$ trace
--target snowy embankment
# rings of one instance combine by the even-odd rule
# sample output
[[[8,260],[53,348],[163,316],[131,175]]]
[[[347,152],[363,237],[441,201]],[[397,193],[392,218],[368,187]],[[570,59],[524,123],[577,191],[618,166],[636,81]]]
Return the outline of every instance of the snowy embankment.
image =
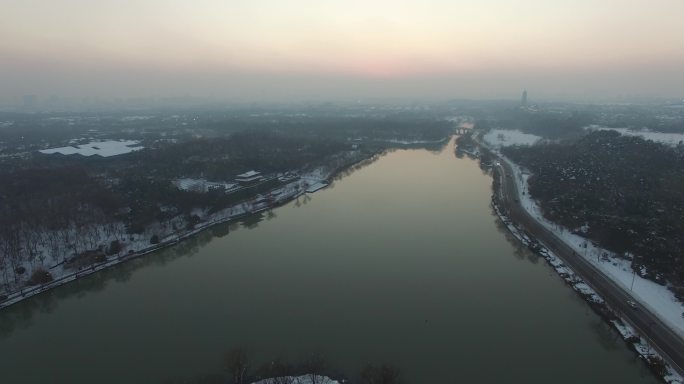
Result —
[[[57,153],[65,155],[97,156],[108,157],[129,153],[135,151],[142,150],[144,146],[139,146],[140,142],[135,140],[111,140],[107,141],[92,141],[86,144],[46,149],[38,151],[44,154],[53,154]]]
[[[520,230],[500,209],[494,202],[492,205],[496,213],[512,235],[516,238],[524,245],[534,250],[542,256],[564,281],[586,300],[593,305],[596,310],[600,312],[605,316],[607,308],[604,299],[599,295],[587,284],[569,267],[564,264],[554,253],[526,235],[524,231]],[[640,357],[644,359],[648,365],[653,366],[660,365],[663,361],[662,357],[654,350],[650,346],[647,340],[638,335],[630,326],[625,324],[622,319],[616,318],[609,321],[629,345],[630,343]],[[684,383],[684,378],[674,369],[669,365],[665,363],[663,378],[666,383],[673,384],[680,384]]]
[[[630,326],[625,324],[619,320],[612,320],[611,323],[617,331],[618,331],[625,341],[631,342],[635,350],[643,360],[650,364],[657,364],[662,361],[662,357],[650,346],[647,340],[642,337]],[[665,372],[663,378],[666,383],[673,384],[680,384],[684,383],[684,378],[668,365],[664,367]]]
[[[283,377],[264,379],[251,384],[276,384],[280,383],[299,384],[339,384],[339,382],[330,378],[326,376],[319,376],[311,377],[311,375],[296,376],[298,377],[290,376]]]
[[[340,163],[330,167],[321,166],[306,172],[264,195],[258,195],[212,214],[202,209],[196,209],[191,213],[199,218],[199,222],[190,229],[177,230],[174,228],[186,228],[187,223],[179,216],[162,225],[153,223],[143,234],[127,234],[124,226],[121,222],[90,226],[88,233],[84,234],[82,229],[67,229],[61,237],[53,235],[54,239],[70,238],[72,243],[59,246],[57,250],[57,256],[53,255],[51,265],[47,262],[42,262],[45,269],[49,271],[53,280],[41,285],[26,286],[26,277],[5,287],[5,291],[0,290],[0,295],[4,296],[0,301],[0,309],[10,306],[28,298],[88,275],[126,261],[131,260],[177,243],[215,225],[241,219],[246,216],[264,211],[284,204],[306,193],[311,193],[328,186],[327,181],[341,168],[351,165],[364,159],[360,152],[352,151],[339,158]],[[74,255],[75,242],[80,244],[81,252],[97,249],[98,245],[105,246],[113,241],[120,241],[122,245],[120,251],[112,255],[101,255],[104,259],[96,263],[76,268],[66,264],[67,255]],[[35,270],[35,265],[27,261],[23,266],[27,271]],[[38,249],[38,253],[48,255],[48,246]],[[151,244],[151,238],[156,235],[159,240],[159,244]]]
[[[0,265],[2,284],[0,288],[0,310],[36,295],[90,274],[175,244],[215,225],[241,219],[246,216],[268,210],[291,201],[306,193],[312,193],[328,186],[330,179],[340,171],[368,158],[367,154],[354,149],[331,157],[327,165],[301,171],[300,175],[290,171],[277,179],[284,184],[262,194],[256,195],[216,212],[198,208],[186,215],[177,215],[151,224],[140,234],[127,233],[125,223],[118,221],[106,222],[94,222],[52,230],[23,231],[21,240],[31,245],[30,253],[21,258],[12,259],[12,265]],[[128,147],[139,143],[134,141],[112,141],[110,146],[92,142],[85,146],[56,148],[42,151],[48,153],[94,155],[88,151],[99,151],[100,156],[112,156],[141,148]],[[204,192],[215,189],[229,193],[239,188],[231,183],[212,182],[202,179],[176,179],[175,184],[178,188]],[[48,276],[49,283],[30,283],[34,276]],[[172,207],[159,207],[163,211],[172,210]]]
[[[676,333],[684,336],[684,320],[683,315],[684,307],[667,288],[637,275],[632,271],[630,262],[618,257],[613,253],[601,248],[582,236],[572,233],[565,228],[544,218],[539,205],[529,195],[528,179],[531,174],[501,154],[499,150],[502,146],[513,145],[512,141],[502,140],[500,135],[497,134],[484,143],[490,150],[508,164],[514,172],[513,178],[517,185],[518,199],[525,210],[541,224],[574,249],[575,253],[583,257],[624,289],[629,291],[639,303],[656,315]],[[512,234],[525,245],[537,251],[569,285],[589,302],[601,307],[605,307],[605,302],[598,294],[555,255],[536,241],[530,238],[505,216],[496,204],[493,204],[495,211]],[[610,321],[622,336],[649,365],[655,366],[663,359],[649,345],[647,340],[641,337],[620,319]],[[684,379],[670,365],[665,365],[663,379],[668,383],[684,383]],[[523,144],[531,143],[521,143],[522,138],[516,142]]]
[[[9,268],[0,268],[3,272],[4,283],[0,290],[0,309],[4,308],[82,277],[170,246],[195,235],[215,225],[241,219],[246,216],[262,212],[284,204],[306,193],[312,193],[328,186],[331,178],[341,171],[369,158],[363,152],[356,150],[334,156],[327,165],[304,171],[298,176],[291,172],[278,178],[284,184],[262,195],[257,195],[219,211],[211,213],[204,209],[195,209],[189,214],[198,221],[190,224],[183,216],[177,216],[161,222],[152,224],[146,228],[142,234],[129,234],[122,222],[91,223],[83,227],[70,227],[52,231],[39,231],[31,232],[31,244],[36,244],[32,251],[35,255],[32,259],[15,260],[11,270],[22,269],[29,272],[43,269],[48,272],[52,281],[35,285],[28,285],[29,276],[33,273],[16,273],[13,280],[9,274]],[[211,183],[201,180],[202,189],[215,186],[228,187],[225,183]],[[113,243],[118,244],[118,251],[111,251]],[[187,179],[194,185],[199,181]],[[88,258],[80,259],[89,254]],[[80,260],[88,261],[81,264]]]
[[[684,141],[684,133],[668,133],[652,131],[648,129],[636,130],[631,130],[627,128],[613,128],[595,125],[591,125],[584,128],[589,131],[598,130],[613,130],[627,136],[638,136],[643,138],[649,140],[671,146],[675,146]]]
[[[549,230],[566,243],[576,252],[631,294],[645,307],[655,314],[676,332],[684,337],[684,305],[677,300],[672,292],[667,288],[633,273],[630,261],[617,257],[614,253],[604,249],[593,243],[588,239],[574,233],[563,227],[544,218],[540,206],[529,195],[528,179],[531,174],[500,153],[499,149],[503,146],[514,145],[526,140],[529,145],[532,141],[531,135],[523,134],[518,131],[493,130],[483,136],[486,145],[498,156],[509,165],[514,172],[513,178],[517,185],[518,196],[520,203],[528,213]],[[501,132],[509,132],[509,137],[504,135],[507,139],[501,140]],[[519,132],[514,135],[510,132]]]
[[[684,319],[682,315],[684,311],[684,305],[677,300],[672,292],[667,288],[633,273],[630,261],[617,257],[614,253],[600,247],[589,240],[568,230],[544,218],[539,205],[525,191],[529,190],[527,182],[530,174],[505,157],[501,158],[511,166],[514,171],[514,179],[518,186],[518,196],[521,204],[530,215],[570,246],[579,255],[583,257],[633,296],[637,301],[656,315],[679,335],[684,336]]]
[[[536,242],[536,240],[531,238],[522,230],[517,227],[500,209],[496,204],[492,204],[496,213],[512,235],[520,241],[524,245],[534,250],[541,255],[568,284],[576,291],[586,299],[591,302],[599,304],[603,304],[604,300],[576,274],[568,267],[551,251]]]

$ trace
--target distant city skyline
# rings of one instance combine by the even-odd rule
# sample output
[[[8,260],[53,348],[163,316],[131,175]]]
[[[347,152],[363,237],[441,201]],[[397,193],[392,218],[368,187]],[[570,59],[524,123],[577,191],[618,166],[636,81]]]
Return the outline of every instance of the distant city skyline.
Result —
[[[258,0],[171,2],[159,0],[141,0],[130,6],[119,1],[53,0],[6,0],[0,6],[0,103],[14,102],[25,95],[35,95],[44,100],[51,97],[180,97],[185,96],[242,101],[274,101],[385,98],[428,100],[458,98],[483,99],[519,98],[522,89],[534,90],[535,100],[615,100],[621,97],[684,97],[684,29],[680,20],[684,12],[684,1],[662,0],[654,2],[606,0],[596,1],[486,0],[479,2],[434,0],[428,1],[387,0],[373,1]]]

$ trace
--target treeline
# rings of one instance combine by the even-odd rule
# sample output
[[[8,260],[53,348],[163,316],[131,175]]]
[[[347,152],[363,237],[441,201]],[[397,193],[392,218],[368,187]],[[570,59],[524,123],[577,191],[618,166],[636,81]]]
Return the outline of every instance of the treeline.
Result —
[[[225,137],[189,140],[167,145],[151,151],[143,151],[129,155],[126,160],[130,168],[127,172],[137,172],[152,169],[155,175],[166,177],[177,177],[183,175],[203,175],[209,179],[230,180],[237,174],[252,169],[257,169],[263,172],[275,172],[296,169],[306,165],[317,162],[330,155],[351,147],[342,141],[328,139],[315,136],[300,138],[278,132],[258,130],[237,132]]]
[[[237,348],[229,351],[225,354],[222,360],[224,371],[220,373],[206,375],[188,380],[182,380],[170,379],[162,382],[167,384],[247,384],[259,382],[265,384],[303,384],[295,380],[299,376],[308,384],[325,384],[330,382],[325,377],[344,383],[373,384],[399,384],[403,383],[400,369],[394,365],[385,363],[381,364],[366,364],[350,376],[340,372],[321,354],[310,354],[298,362],[293,363],[284,358],[278,357],[256,366],[247,349]]]
[[[471,132],[461,135],[456,139],[457,149],[462,149],[471,150],[476,148],[477,144],[473,138]]]
[[[645,128],[659,132],[680,133],[684,133],[684,107],[680,106],[648,106],[631,105],[627,106],[616,106],[606,107],[609,113],[604,113],[600,118],[599,123],[605,126],[617,128],[627,128],[639,130]]]
[[[319,118],[301,121],[282,122],[278,123],[279,128],[301,137],[313,135],[324,137],[340,139],[355,138],[361,138],[369,140],[388,140],[392,139],[433,141],[442,139],[453,131],[453,123],[441,119],[422,117],[403,116],[399,117],[392,116],[370,117],[351,117]]]
[[[670,147],[637,137],[623,136],[614,131],[596,131],[576,141],[567,143],[505,148],[504,154],[533,173],[529,180],[529,192],[540,204],[546,217],[571,229],[621,256],[632,260],[632,268],[640,275],[662,284],[669,282],[676,287],[684,284],[684,146]],[[681,298],[683,292],[676,292]]]
[[[228,127],[224,131],[216,126],[213,132],[206,127],[206,120],[196,124],[204,134],[197,138],[187,133],[173,140],[160,141],[144,150],[110,158],[46,155],[33,151],[28,158],[5,158],[0,169],[0,246],[0,295],[26,285],[49,281],[51,268],[63,264],[76,269],[102,260],[106,257],[139,250],[142,245],[159,242],[161,235],[179,233],[199,223],[195,208],[209,213],[252,199],[258,194],[280,186],[277,180],[228,194],[218,191],[202,193],[179,190],[172,182],[175,178],[187,177],[230,182],[237,174],[254,169],[266,174],[301,170],[326,165],[333,169],[353,159],[360,159],[380,152],[389,145],[370,140],[350,141],[360,136],[402,139],[445,137],[452,123],[422,118],[409,119],[405,122],[384,118],[317,117],[313,119],[297,116],[280,123],[265,119],[253,123],[248,130],[238,131],[230,119],[216,118],[215,124]],[[91,120],[97,129],[150,125],[156,130],[166,120],[162,117],[126,123],[118,116],[88,118],[81,116],[76,131],[83,132]],[[33,145],[41,146],[40,131],[64,124],[66,133],[73,133],[67,120],[52,121],[46,116],[37,116],[38,128],[32,134]],[[33,120],[23,116],[12,116],[15,124],[5,130],[17,133]],[[175,122],[168,130],[176,132]],[[151,238],[141,240],[142,233]],[[16,136],[21,141],[29,137]]]
[[[36,285],[52,281],[50,267],[72,262],[77,254],[96,260],[98,254],[116,254],[122,251],[121,243],[125,241],[126,234],[120,219],[127,202],[124,198],[105,186],[89,173],[87,168],[79,166],[64,166],[52,167],[47,164],[44,168],[22,169],[3,169],[0,173],[0,216],[0,282],[7,292],[28,285]],[[3,290],[0,290],[0,296],[4,296]],[[112,240],[117,244],[112,248]]]
[[[493,111],[485,118],[476,120],[476,129],[485,131],[499,128],[504,129],[517,130],[549,139],[575,139],[584,135],[584,127],[596,122],[596,113],[586,110],[558,111],[530,111],[518,108],[513,108]]]

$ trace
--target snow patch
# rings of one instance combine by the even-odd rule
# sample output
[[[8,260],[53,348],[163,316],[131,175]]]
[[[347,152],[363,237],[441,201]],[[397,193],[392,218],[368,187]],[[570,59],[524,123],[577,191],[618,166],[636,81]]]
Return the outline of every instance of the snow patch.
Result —
[[[490,146],[496,148],[517,145],[532,145],[542,139],[540,136],[524,133],[518,130],[512,130],[494,129],[484,135],[483,140]]]
[[[339,382],[330,378],[326,376],[320,376],[316,375],[314,381],[310,375],[295,376],[289,376],[278,378],[272,378],[261,380],[251,384],[270,384],[287,382],[293,384],[339,384]]]
[[[225,192],[229,192],[240,188],[236,183],[222,182],[212,182],[205,179],[181,178],[173,181],[173,184],[179,189],[185,191],[201,192],[205,193],[211,190],[219,189]]]
[[[134,140],[110,140],[108,141],[93,141],[86,144],[54,148],[46,149],[38,151],[44,154],[53,154],[57,153],[65,155],[72,155],[91,156],[95,155],[103,157],[109,157],[128,153],[144,149],[143,145],[139,147],[140,141]]]
[[[613,130],[627,136],[638,136],[645,139],[671,146],[675,146],[679,144],[679,142],[684,142],[684,133],[668,133],[652,131],[648,129],[636,130],[631,130],[627,128],[616,128],[604,127],[596,125],[591,125],[584,128],[587,130]]]

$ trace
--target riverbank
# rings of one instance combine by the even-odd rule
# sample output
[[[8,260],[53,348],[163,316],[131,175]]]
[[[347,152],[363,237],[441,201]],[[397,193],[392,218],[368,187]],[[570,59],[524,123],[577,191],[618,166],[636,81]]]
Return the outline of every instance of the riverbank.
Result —
[[[319,167],[309,172],[302,174],[298,179],[278,188],[280,193],[270,201],[261,201],[249,204],[243,202],[206,216],[191,229],[171,234],[160,239],[159,243],[148,246],[133,252],[108,257],[104,262],[95,263],[72,272],[60,274],[48,283],[22,288],[9,293],[0,302],[0,311],[27,299],[82,278],[115,266],[153,253],[177,244],[217,225],[240,221],[286,204],[308,193],[314,193],[329,186],[338,175],[358,165],[377,158],[378,153],[355,157],[336,166],[329,170]]]
[[[234,215],[228,216],[222,219],[198,224],[195,228],[187,232],[177,235],[168,236],[157,244],[148,247],[136,252],[116,256],[101,263],[92,264],[88,267],[66,274],[62,275],[47,283],[15,291],[7,295],[7,299],[0,303],[0,310],[42,293],[92,274],[117,265],[158,251],[174,245],[184,240],[194,236],[212,227],[217,225],[240,220],[252,215],[255,215],[284,204],[293,200],[306,192],[302,191],[290,199],[274,205],[264,207]]]
[[[505,167],[514,168],[503,156],[496,156],[499,160],[495,169],[495,188],[492,203],[494,211],[512,235],[524,245],[544,258],[560,277],[580,295],[598,315],[613,327],[656,375],[668,383],[680,383],[684,382],[677,364],[667,353],[669,364],[663,358],[662,348],[660,353],[652,347],[653,339],[640,334],[625,315],[635,310],[628,300],[615,300],[612,296],[610,305],[593,287],[601,280],[595,274],[593,279],[588,279],[584,269],[581,274],[577,269],[578,263],[574,268],[567,263],[563,263],[559,254],[553,252],[551,248],[562,249],[567,253],[573,247],[564,243],[565,238],[557,237],[547,230],[544,232],[545,236],[540,236],[537,228],[532,228],[529,223],[540,220],[529,213],[526,204],[521,207],[520,200],[530,198],[523,193],[521,195],[515,180],[524,180],[520,174],[506,175]],[[486,145],[479,143],[484,150],[492,152]],[[575,258],[579,257],[575,251],[571,251]],[[511,216],[519,218],[515,222]],[[608,291],[602,286],[602,292]],[[525,216],[529,220],[521,220]],[[569,260],[566,253],[564,259]],[[536,237],[530,234],[536,232]],[[623,306],[616,305],[621,302]],[[537,222],[537,227],[542,224]],[[511,215],[504,213],[509,211]]]
[[[652,371],[666,382],[671,384],[684,383],[684,378],[670,365],[665,363],[661,355],[652,348],[647,340],[638,333],[620,317],[619,313],[610,308],[603,298],[583,279],[569,266],[562,262],[560,258],[546,247],[530,236],[523,230],[519,228],[506,216],[493,198],[492,207],[498,217],[511,234],[524,246],[543,257],[556,273],[562,279],[583,299],[588,303],[589,307],[616,330],[630,348],[634,350]]]
[[[278,209],[245,219],[244,224],[220,225],[156,254],[107,270],[1,311],[0,355],[9,356],[0,365],[6,382],[41,383],[56,377],[87,383],[100,372],[108,372],[102,383],[152,383],[172,379],[180,381],[224,370],[225,352],[236,347],[249,350],[253,362],[297,361],[313,352],[334,361],[336,371],[355,373],[370,362],[398,365],[406,382],[504,382],[515,377],[532,384],[553,380],[569,384],[585,381],[654,384],[659,382],[623,343],[541,263],[534,264],[509,241],[490,214],[491,178],[473,161],[456,159],[452,143],[441,151],[415,150],[391,150],[373,163],[337,180],[324,192],[304,197]],[[493,363],[507,361],[501,369],[491,370]],[[42,369],[32,369],[39,354]]]

